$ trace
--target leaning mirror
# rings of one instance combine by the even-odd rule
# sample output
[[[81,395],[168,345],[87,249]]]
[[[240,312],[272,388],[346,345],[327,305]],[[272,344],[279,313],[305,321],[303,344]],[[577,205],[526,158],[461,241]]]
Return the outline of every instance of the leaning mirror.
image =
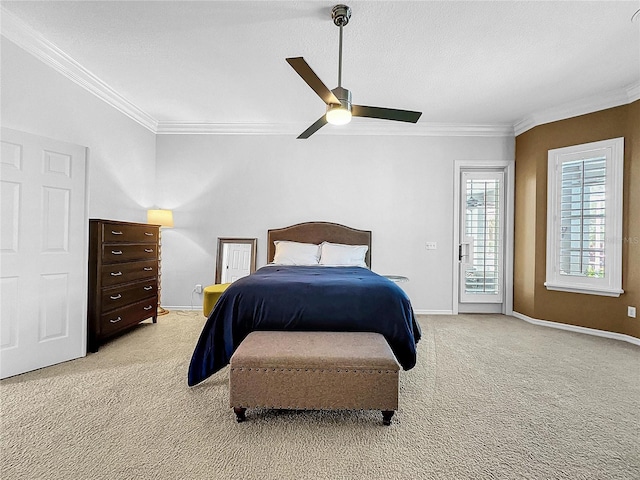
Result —
[[[231,283],[238,279],[255,272],[256,268],[256,258],[257,238],[218,238],[218,242],[216,272],[215,280],[216,284],[227,283]]]

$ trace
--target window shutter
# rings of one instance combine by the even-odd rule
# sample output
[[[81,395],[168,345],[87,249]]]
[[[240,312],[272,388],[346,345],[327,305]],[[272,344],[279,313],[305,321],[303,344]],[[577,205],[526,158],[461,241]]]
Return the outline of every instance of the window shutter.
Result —
[[[465,284],[467,293],[498,294],[500,290],[499,277],[500,267],[499,263],[502,246],[500,242],[501,236],[501,216],[499,199],[500,191],[500,183],[498,179],[469,179],[466,183],[466,196],[465,235],[475,238],[472,270],[466,272]]]
[[[599,278],[605,277],[606,199],[606,157],[598,157],[584,160],[564,162],[561,167],[561,199],[560,212],[561,218],[559,264],[561,275],[584,276]]]

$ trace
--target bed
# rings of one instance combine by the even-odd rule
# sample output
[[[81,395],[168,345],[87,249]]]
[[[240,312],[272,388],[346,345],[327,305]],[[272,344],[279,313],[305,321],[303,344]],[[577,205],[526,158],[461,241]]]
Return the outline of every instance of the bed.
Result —
[[[247,335],[253,331],[319,331],[370,332],[383,334],[403,370],[412,369],[416,362],[416,345],[421,335],[409,298],[397,284],[371,271],[371,232],[329,222],[309,222],[269,231],[267,235],[267,257],[269,263],[252,274],[231,284],[218,301],[207,319],[193,353],[188,372],[188,386],[196,385],[229,364],[232,355]],[[318,245],[319,251],[318,264],[284,264],[284,246],[297,248],[306,245]],[[360,256],[357,262],[339,266],[320,264],[336,250],[357,252]]]

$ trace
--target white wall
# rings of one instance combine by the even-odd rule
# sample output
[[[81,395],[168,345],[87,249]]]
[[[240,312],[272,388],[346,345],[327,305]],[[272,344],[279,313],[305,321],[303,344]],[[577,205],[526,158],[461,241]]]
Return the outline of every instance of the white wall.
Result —
[[[155,202],[155,134],[151,132],[71,81],[9,41],[2,36],[1,50],[1,118],[2,126],[89,147],[88,164],[89,217],[94,218],[105,218],[129,221],[146,221],[146,210]]]
[[[372,269],[378,273],[406,275],[411,281],[401,285],[408,293],[416,311],[450,311],[452,307],[452,265],[454,160],[513,160],[514,138],[463,137],[315,136],[305,141],[292,136],[212,135],[158,135],[157,140],[157,188],[161,195],[157,204],[174,210],[175,228],[163,232],[163,306],[201,306],[201,295],[191,293],[196,283],[207,285],[214,281],[217,237],[258,237],[258,267],[266,264],[266,230],[306,221],[329,221],[372,231]],[[428,241],[436,241],[439,249],[427,251],[424,244]]]

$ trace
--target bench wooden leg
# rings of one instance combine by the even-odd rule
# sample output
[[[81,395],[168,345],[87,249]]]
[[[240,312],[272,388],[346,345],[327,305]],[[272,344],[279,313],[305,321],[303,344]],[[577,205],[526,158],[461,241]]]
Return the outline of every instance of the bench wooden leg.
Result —
[[[236,416],[236,419],[238,423],[242,422],[246,420],[245,411],[246,413],[246,408],[240,407],[234,407],[233,409]]]
[[[395,411],[388,410],[384,410],[382,411],[383,419],[383,425],[387,426],[391,425],[391,420],[395,412]]]

